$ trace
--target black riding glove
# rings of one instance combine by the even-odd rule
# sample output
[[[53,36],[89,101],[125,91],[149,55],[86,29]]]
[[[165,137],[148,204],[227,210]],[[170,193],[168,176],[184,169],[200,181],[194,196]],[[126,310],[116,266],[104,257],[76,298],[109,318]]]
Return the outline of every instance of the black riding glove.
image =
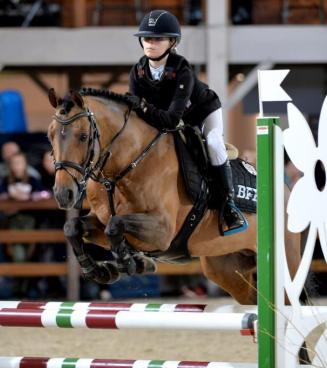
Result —
[[[133,110],[136,110],[142,108],[142,99],[139,97],[135,95],[129,94],[131,93],[126,93],[125,95],[126,101]]]
[[[133,95],[128,92],[125,95],[126,101],[132,109],[136,112],[138,116],[144,120],[150,125],[161,131],[171,130],[175,129],[179,121],[178,116],[175,114],[159,109],[157,109],[154,105],[150,104],[143,98],[142,99],[136,95]]]

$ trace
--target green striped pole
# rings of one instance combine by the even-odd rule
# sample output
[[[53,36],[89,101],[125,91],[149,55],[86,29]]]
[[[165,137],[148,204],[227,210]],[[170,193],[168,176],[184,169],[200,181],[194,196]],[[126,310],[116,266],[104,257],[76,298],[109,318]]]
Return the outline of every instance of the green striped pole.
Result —
[[[274,280],[274,185],[274,126],[279,124],[278,118],[257,118],[257,169],[258,173],[257,180],[258,201],[257,216],[258,274],[258,344],[259,342],[258,356],[259,368],[275,368],[275,318],[272,306],[275,305]]]
[[[245,363],[246,364],[238,363],[212,362],[179,361],[149,360],[134,360],[102,359],[69,358],[58,358],[36,357],[0,357],[0,368],[62,368],[256,368],[257,364]]]

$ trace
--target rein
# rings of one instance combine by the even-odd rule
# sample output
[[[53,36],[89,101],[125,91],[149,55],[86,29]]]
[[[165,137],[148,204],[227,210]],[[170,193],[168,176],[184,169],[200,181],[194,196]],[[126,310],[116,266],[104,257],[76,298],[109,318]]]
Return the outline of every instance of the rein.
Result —
[[[146,147],[135,160],[134,160],[124,169],[112,179],[101,176],[103,168],[107,161],[112,155],[111,150],[114,143],[124,131],[130,116],[131,109],[128,109],[124,116],[124,122],[122,127],[115,135],[107,147],[105,148],[94,166],[93,165],[95,143],[98,142],[99,146],[99,133],[94,113],[87,109],[67,119],[63,119],[55,114],[54,119],[62,125],[66,126],[83,117],[87,117],[90,124],[91,133],[89,138],[87,156],[82,164],[78,164],[72,161],[64,160],[58,161],[54,161],[55,167],[55,171],[60,170],[64,170],[72,177],[78,188],[79,196],[74,208],[79,209],[81,208],[83,199],[85,195],[87,181],[89,178],[104,185],[107,191],[110,208],[112,216],[116,214],[114,202],[114,195],[116,183],[124,177],[131,171],[146,157],[149,152],[158,142],[163,135],[167,134],[167,131],[159,132],[151,142]],[[70,172],[69,167],[79,172],[82,176],[82,180],[79,181],[74,174]]]
[[[165,132],[159,132],[155,137],[142,152],[139,156],[117,175],[116,175],[114,179],[102,178],[98,179],[99,182],[103,184],[106,188],[108,196],[109,203],[112,216],[115,216],[116,214],[114,203],[114,193],[117,182],[125,176],[131,171],[138,166],[138,165],[146,156],[149,152],[158,142],[163,135],[168,134]]]

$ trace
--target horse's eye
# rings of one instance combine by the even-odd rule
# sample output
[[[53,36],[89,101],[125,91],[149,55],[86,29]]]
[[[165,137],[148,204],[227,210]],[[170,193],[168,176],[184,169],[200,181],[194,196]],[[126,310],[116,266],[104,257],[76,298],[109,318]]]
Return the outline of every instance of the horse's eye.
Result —
[[[88,136],[87,134],[83,133],[81,133],[79,139],[81,142],[85,142],[87,140]]]

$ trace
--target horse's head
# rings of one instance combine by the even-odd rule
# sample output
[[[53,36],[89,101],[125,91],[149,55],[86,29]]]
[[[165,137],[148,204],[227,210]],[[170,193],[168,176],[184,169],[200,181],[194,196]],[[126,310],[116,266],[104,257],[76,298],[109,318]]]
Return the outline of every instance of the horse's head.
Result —
[[[99,153],[99,144],[97,127],[92,112],[89,111],[82,96],[77,91],[72,91],[62,99],[56,96],[54,89],[50,89],[49,94],[49,100],[51,104],[56,110],[48,129],[48,136],[52,146],[56,172],[55,176],[54,195],[60,207],[64,209],[69,209],[80,204],[81,200],[81,194],[85,189],[85,180],[92,165]]]

